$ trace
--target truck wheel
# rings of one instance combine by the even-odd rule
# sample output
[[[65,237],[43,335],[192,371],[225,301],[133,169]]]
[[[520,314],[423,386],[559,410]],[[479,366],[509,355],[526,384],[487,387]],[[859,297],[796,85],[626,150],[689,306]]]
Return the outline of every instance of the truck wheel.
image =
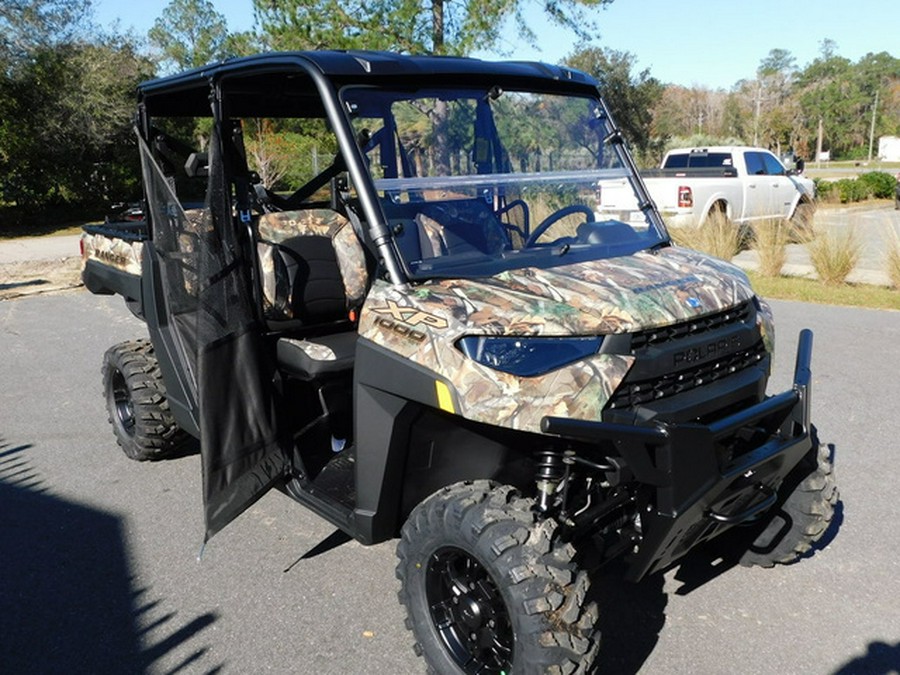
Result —
[[[104,356],[102,375],[109,419],[118,443],[129,458],[140,461],[160,459],[181,448],[187,438],[187,434],[177,426],[169,408],[164,384],[152,344],[144,340],[123,342],[109,349]]]
[[[776,564],[789,564],[795,562],[813,546],[825,533],[832,520],[839,494],[834,477],[828,445],[819,442],[813,428],[814,444],[810,451],[787,478],[780,491],[781,502],[770,519],[752,530],[753,542],[739,560],[743,566],[772,567]]]
[[[583,603],[590,583],[586,573],[575,568],[573,547],[554,540],[556,525],[552,520],[536,521],[532,500],[521,497],[514,488],[480,481],[451,485],[416,506],[403,528],[397,550],[399,561],[396,573],[402,584],[399,598],[409,614],[406,623],[416,639],[415,652],[425,658],[430,673],[585,673],[599,650],[596,603]]]
[[[811,241],[815,234],[814,227],[814,221],[815,209],[811,203],[799,203],[789,221],[789,240],[793,243],[805,243]]]

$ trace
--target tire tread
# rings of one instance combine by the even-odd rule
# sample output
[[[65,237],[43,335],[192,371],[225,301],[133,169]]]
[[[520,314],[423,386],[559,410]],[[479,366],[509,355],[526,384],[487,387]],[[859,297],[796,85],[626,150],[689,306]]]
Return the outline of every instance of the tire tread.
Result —
[[[760,529],[748,549],[739,559],[742,566],[758,566],[770,568],[777,564],[792,564],[805,556],[824,535],[832,522],[839,497],[829,446],[819,440],[813,431],[814,446],[794,471],[803,477],[792,490],[787,480],[787,490],[776,513],[765,526]]]
[[[517,656],[512,673],[587,673],[599,649],[599,636],[596,631],[598,612],[596,603],[584,604],[589,584],[588,574],[575,570],[573,546],[555,540],[556,523],[550,519],[538,520],[532,509],[533,501],[522,497],[511,486],[496,486],[490,481],[480,480],[455,484],[442,489],[416,507],[403,527],[397,549],[399,560],[395,575],[402,582],[398,598],[408,613],[406,625],[415,634],[415,653],[425,656],[429,672],[445,672],[448,659],[427,618],[427,607],[421,606],[419,592],[411,587],[419,580],[416,573],[443,537],[449,545],[470,545],[483,558],[490,558],[489,567],[503,594],[517,630]]]
[[[162,376],[152,343],[144,339],[121,342],[105,352],[101,373],[107,402],[108,420],[113,428],[117,442],[129,458],[141,461],[162,459],[181,449],[189,439],[189,435],[178,427],[171,412]],[[126,434],[118,427],[111,391],[111,377],[115,369],[122,373],[132,399],[135,426],[133,435]]]

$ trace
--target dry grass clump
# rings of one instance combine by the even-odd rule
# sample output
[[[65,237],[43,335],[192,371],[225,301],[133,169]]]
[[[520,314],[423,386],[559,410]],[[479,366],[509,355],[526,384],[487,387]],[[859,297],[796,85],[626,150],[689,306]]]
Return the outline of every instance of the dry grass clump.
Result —
[[[834,230],[824,230],[818,231],[813,239],[806,244],[810,259],[820,281],[827,285],[842,285],[858,263],[861,252],[861,244],[854,228],[851,227],[840,231]]]
[[[764,277],[779,277],[787,258],[787,247],[791,234],[791,228],[790,224],[781,219],[767,219],[752,224],[753,245],[758,257],[758,270]]]
[[[808,244],[815,236],[815,217],[816,209],[814,205],[809,203],[801,203],[796,208],[795,212],[789,221],[789,243]]]
[[[700,251],[725,260],[731,260],[740,252],[742,243],[742,234],[739,228],[727,218],[725,214],[719,211],[715,211],[709,215],[702,225],[698,226],[672,227],[667,228],[675,243],[681,246]]]
[[[892,288],[900,290],[900,237],[894,229],[890,229],[890,238],[885,259],[885,266],[888,277],[891,283]]]

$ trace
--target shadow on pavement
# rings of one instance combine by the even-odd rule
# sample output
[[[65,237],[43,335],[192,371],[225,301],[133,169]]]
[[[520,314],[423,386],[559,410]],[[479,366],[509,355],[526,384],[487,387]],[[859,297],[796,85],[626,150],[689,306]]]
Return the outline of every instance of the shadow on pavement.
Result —
[[[741,545],[746,545],[748,540],[740,528],[734,528],[734,531],[729,532],[688,554],[680,563],[674,578],[683,584],[674,592],[678,595],[687,595],[738,565],[742,554]],[[843,502],[839,500],[835,506],[834,515],[828,527],[819,540],[805,553],[800,556],[799,562],[814,555],[828,546],[835,538],[843,522]]]
[[[21,281],[6,283],[0,283],[0,290],[5,290],[25,287],[46,285],[50,282],[44,279],[32,279],[34,280]]]
[[[329,552],[353,540],[353,538],[337,528],[327,537],[320,542],[283,570],[283,572],[289,572],[299,563],[304,560],[308,560]]]
[[[833,675],[892,675],[900,671],[900,643],[889,645],[883,642],[877,641],[870,643],[865,654],[850,661],[834,672]]]
[[[683,584],[676,590],[676,595],[686,595],[714,579],[739,564],[742,553],[750,544],[763,528],[762,524],[745,527],[738,526],[693,551],[680,563],[675,579]],[[827,528],[805,553],[800,555],[797,562],[810,558],[826,548],[834,541],[844,521],[844,503],[839,498],[834,507],[834,512]],[[782,535],[789,533],[789,528],[793,522],[789,513],[780,507],[773,512],[785,522],[785,529],[781,530]],[[829,444],[830,460],[834,465],[836,451],[834,444]],[[775,539],[769,546],[773,547],[781,539]]]
[[[591,587],[587,601],[593,600],[598,603],[601,646],[599,655],[593,666],[592,673],[634,673],[638,672],[657,644],[660,633],[665,623],[665,609],[669,600],[664,591],[664,578],[662,574],[654,574],[636,584],[624,579],[626,565],[620,561],[613,561],[591,573]]]
[[[54,496],[38,473],[30,465],[27,452],[32,445],[11,446],[0,439],[0,626],[0,662],[4,673],[144,673],[156,660],[178,648],[190,653],[170,673],[178,672],[201,657],[207,649],[187,644],[218,618],[212,613],[203,614],[180,627],[173,624],[174,613],[151,619],[152,613],[161,601],[147,599],[148,588],[134,589],[120,517]],[[151,630],[166,636],[149,645],[146,635]]]

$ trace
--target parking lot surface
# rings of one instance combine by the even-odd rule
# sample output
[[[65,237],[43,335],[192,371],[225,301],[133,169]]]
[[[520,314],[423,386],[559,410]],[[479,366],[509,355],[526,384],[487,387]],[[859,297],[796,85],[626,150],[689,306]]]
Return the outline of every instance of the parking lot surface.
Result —
[[[194,454],[155,463],[130,462],[118,448],[107,423],[99,372],[103,352],[116,342],[146,334],[121,301],[77,291],[0,302],[0,594],[0,671],[7,673],[421,673],[425,666],[413,653],[396,595],[393,542],[367,548],[334,536],[332,527],[278,493],[269,494],[211,542],[198,562],[202,536],[199,456]],[[822,548],[796,565],[771,570],[735,568],[706,556],[693,556],[683,565],[635,586],[620,581],[616,568],[602,569],[593,579],[605,639],[597,672],[651,674],[786,673],[889,673],[900,669],[900,582],[897,432],[900,349],[900,313],[774,302],[778,332],[775,370],[770,393],[790,385],[797,331],[804,326],[815,330],[813,414],[824,440],[834,444],[841,505]]]

